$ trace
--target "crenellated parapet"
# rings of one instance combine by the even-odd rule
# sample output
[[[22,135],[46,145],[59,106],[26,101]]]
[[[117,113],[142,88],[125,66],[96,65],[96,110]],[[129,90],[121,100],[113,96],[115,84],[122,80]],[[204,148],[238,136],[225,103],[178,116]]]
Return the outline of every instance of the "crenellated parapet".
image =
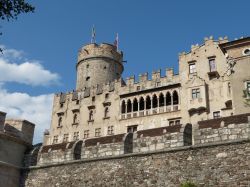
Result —
[[[99,45],[95,43],[91,43],[82,47],[79,51],[78,56],[78,64],[84,61],[94,58],[108,58],[113,60],[119,63],[122,63],[123,53],[120,51],[118,51],[116,46],[110,44],[104,43],[99,44]]]
[[[179,54],[179,58],[181,58],[189,54],[196,53],[194,52],[200,49],[200,48],[204,46],[208,46],[216,44],[220,44],[227,43],[229,41],[227,36],[223,37],[219,37],[217,40],[212,36],[208,37],[205,37],[203,41],[204,41],[203,44],[197,44],[199,43],[193,44],[191,45],[190,50],[191,51],[185,52],[180,52]]]

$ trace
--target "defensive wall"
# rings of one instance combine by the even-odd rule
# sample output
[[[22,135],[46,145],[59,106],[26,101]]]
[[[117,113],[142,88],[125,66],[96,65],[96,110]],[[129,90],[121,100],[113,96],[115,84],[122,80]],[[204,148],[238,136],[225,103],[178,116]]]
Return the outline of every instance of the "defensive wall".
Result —
[[[179,186],[181,182],[191,180],[199,186],[250,186],[250,168],[249,164],[250,152],[250,114],[245,114],[198,122],[198,124],[193,124],[177,125],[160,128],[138,131],[135,133],[121,134],[112,136],[88,139],[84,141],[73,142],[43,146],[37,152],[37,165],[27,167],[23,171],[22,185],[25,186],[130,186]]]
[[[0,111],[0,186],[15,187],[19,185],[20,176],[20,172],[23,165],[23,160],[27,150],[32,149],[32,144],[34,129],[34,124],[28,121],[24,120],[5,119],[6,117],[6,113]]]

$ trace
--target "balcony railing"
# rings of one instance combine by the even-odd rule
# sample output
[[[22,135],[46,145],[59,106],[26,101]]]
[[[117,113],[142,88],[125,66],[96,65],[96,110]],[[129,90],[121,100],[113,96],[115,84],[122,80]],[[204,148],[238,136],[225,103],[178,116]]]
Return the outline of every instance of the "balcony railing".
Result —
[[[126,113],[121,114],[120,120],[121,119],[129,119],[139,117],[154,115],[161,113],[163,113],[176,112],[180,110],[180,105],[168,105],[170,106],[165,106],[154,108],[148,109]]]

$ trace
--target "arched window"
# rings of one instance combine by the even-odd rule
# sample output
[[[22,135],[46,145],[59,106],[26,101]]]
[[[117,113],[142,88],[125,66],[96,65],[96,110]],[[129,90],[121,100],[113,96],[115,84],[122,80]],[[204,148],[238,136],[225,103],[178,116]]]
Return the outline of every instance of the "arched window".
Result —
[[[110,108],[106,107],[104,113],[104,118],[110,117],[109,116],[109,109]]]
[[[127,102],[127,113],[130,113],[132,110],[132,104],[130,98]]]
[[[173,104],[175,105],[179,104],[179,99],[177,91],[174,91],[173,94]]]
[[[146,109],[151,109],[151,99],[148,95],[146,98]]]
[[[138,102],[136,97],[133,101],[133,110],[134,112],[138,111]]]
[[[166,104],[167,106],[171,105],[171,95],[168,91],[166,95]]]
[[[123,99],[121,108],[121,112],[123,115],[126,111],[126,108],[125,101]]]
[[[159,99],[159,107],[161,107],[165,105],[164,100],[164,96],[161,92],[160,94]]]
[[[153,108],[157,108],[158,106],[158,100],[156,95],[154,93],[153,98]]]
[[[58,122],[58,127],[61,127],[62,125],[62,117],[59,117]]]
[[[93,110],[90,110],[89,113],[89,121],[90,121],[94,120],[93,115]]]
[[[74,114],[73,119],[73,124],[79,123],[78,122],[78,118],[77,114]]]
[[[143,111],[145,107],[144,104],[145,106],[144,99],[142,96],[139,101],[139,108],[140,112],[142,109]]]

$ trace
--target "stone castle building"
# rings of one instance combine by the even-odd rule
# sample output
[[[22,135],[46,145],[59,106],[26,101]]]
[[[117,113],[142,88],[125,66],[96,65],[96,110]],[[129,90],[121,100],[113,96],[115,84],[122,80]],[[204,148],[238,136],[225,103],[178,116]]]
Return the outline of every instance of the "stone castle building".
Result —
[[[179,186],[183,182],[190,180],[199,186],[232,186],[249,187],[250,171],[249,161],[250,153],[250,37],[243,38],[232,41],[228,41],[226,37],[215,40],[211,37],[205,39],[204,44],[191,46],[191,52],[184,52],[179,54],[179,74],[174,74],[173,69],[167,69],[163,77],[160,70],[152,73],[152,77],[148,78],[148,73],[141,74],[137,83],[134,76],[127,78],[125,82],[122,78],[123,67],[123,53],[112,44],[88,44],[80,49],[76,66],[77,72],[77,79],[76,88],[73,92],[55,94],[50,129],[45,132],[43,144],[31,147],[34,125],[26,121],[11,121],[5,120],[5,113],[0,113],[0,186],[23,186],[32,187],[77,186],[167,186],[172,187]]]
[[[49,131],[45,132],[44,139],[44,145],[49,145],[88,139],[92,138],[103,137],[156,128],[169,127],[182,124],[193,124],[193,128],[200,121],[242,114],[250,112],[249,104],[250,96],[250,38],[248,37],[230,41],[226,37],[215,40],[212,37],[204,39],[203,45],[192,45],[191,51],[179,53],[179,73],[175,74],[172,68],[166,69],[163,77],[161,70],[152,72],[152,76],[150,79],[147,73],[140,74],[137,83],[134,76],[128,77],[125,82],[122,78],[122,73],[124,69],[122,51],[117,50],[116,46],[106,43],[98,44],[92,43],[82,47],[79,51],[76,66],[77,73],[76,90],[71,92],[55,94],[54,99],[51,127]]]

